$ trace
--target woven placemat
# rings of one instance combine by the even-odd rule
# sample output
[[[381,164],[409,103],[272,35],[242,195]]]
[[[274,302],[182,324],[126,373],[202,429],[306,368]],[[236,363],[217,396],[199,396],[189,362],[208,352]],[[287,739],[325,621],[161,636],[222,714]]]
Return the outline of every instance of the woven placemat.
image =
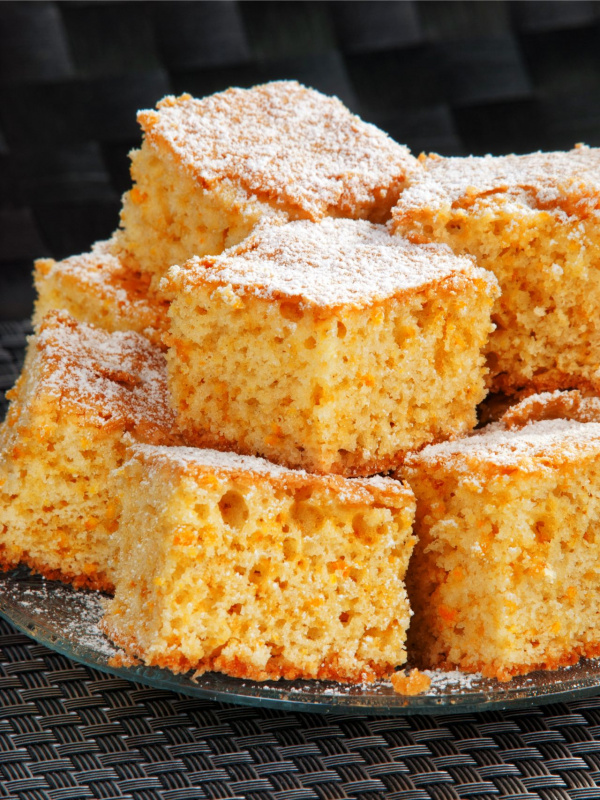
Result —
[[[514,711],[452,716],[394,718],[290,713],[202,701],[134,684],[77,664],[18,633],[11,625],[0,619],[0,797],[27,800],[80,800],[84,798],[133,798],[137,800],[211,798],[261,800],[332,800],[339,798],[410,800],[447,800],[500,797],[512,800],[589,800],[600,797],[600,698]],[[0,323],[0,388],[10,388],[21,367],[29,322]]]
[[[30,321],[25,321],[0,322],[0,420],[4,418],[5,412],[8,404],[5,398],[5,394],[14,384],[20,373],[27,343],[27,338],[32,331]]]
[[[502,797],[513,800],[586,800],[600,797],[600,699],[524,710],[455,716],[393,718],[289,713],[196,700],[128,682],[74,663],[23,636],[0,619],[0,797],[28,800],[70,800],[131,797],[137,800],[209,798],[244,798],[259,800],[310,800],[342,798],[413,800]]]

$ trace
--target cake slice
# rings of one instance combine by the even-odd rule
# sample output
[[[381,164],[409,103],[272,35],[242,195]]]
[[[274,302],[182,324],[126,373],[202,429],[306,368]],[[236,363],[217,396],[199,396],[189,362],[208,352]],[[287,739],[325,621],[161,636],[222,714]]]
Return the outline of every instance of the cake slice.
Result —
[[[167,326],[166,303],[150,289],[150,280],[147,274],[133,268],[131,258],[128,266],[112,253],[115,242],[109,240],[96,243],[90,252],[68,258],[58,262],[52,259],[40,259],[35,262],[34,281],[38,293],[33,320],[36,330],[48,312],[57,309],[65,310],[78,321],[89,323],[112,332],[130,330],[143,334],[155,344],[162,346],[161,337]]]
[[[600,303],[600,149],[579,146],[568,152],[536,153],[522,156],[447,158],[436,156],[422,158],[423,169],[415,173],[412,185],[401,197],[393,213],[393,229],[417,242],[441,242],[449,244],[457,254],[473,254],[481,266],[494,271],[503,290],[495,305],[493,315],[496,328],[487,346],[491,390],[511,393],[527,387],[540,391],[575,388],[596,390],[600,384],[600,324],[597,311]]]
[[[409,482],[417,498],[416,534],[418,539],[406,579],[413,613],[409,638],[409,655],[421,667],[476,671],[505,680],[514,675],[576,663],[580,656],[600,655],[600,424],[562,419],[542,419],[509,429],[497,422],[468,438],[427,447],[408,457],[399,474]]]
[[[416,246],[366,221],[324,219],[320,222],[296,221],[285,225],[263,224],[243,243],[219,256],[191,259],[183,268],[173,267],[160,286],[171,298],[168,360],[169,384],[180,427],[189,444],[263,456],[281,464],[321,473],[368,475],[396,466],[408,450],[470,430],[476,423],[475,407],[485,394],[482,348],[491,329],[490,310],[498,289],[493,275],[474,266],[471,259],[455,257],[446,246]]]
[[[114,557],[111,533],[116,528],[118,507],[109,482],[110,471],[122,463],[124,453],[123,434],[127,432],[142,441],[160,444],[172,442],[173,415],[168,404],[164,354],[142,336],[133,332],[109,332],[76,321],[65,312],[50,312],[41,324],[39,334],[31,340],[21,377],[9,395],[12,403],[0,431],[0,563],[5,569],[24,563],[47,577],[110,592],[113,584]]]
[[[196,448],[132,445],[126,464],[119,470],[122,510],[120,520],[115,597],[108,606],[103,628],[130,656],[141,657],[146,664],[170,668],[176,672],[215,670],[255,680],[286,678],[317,678],[356,682],[387,675],[406,660],[405,642],[410,613],[403,580],[413,545],[414,498],[409,488],[387,478],[348,480],[334,476],[322,477],[281,468],[263,460]]]
[[[581,422],[600,422],[600,397],[586,395],[578,390],[562,391],[556,391],[530,395],[519,402],[506,409],[501,418],[502,423],[508,428],[521,428],[530,422],[554,419],[569,419]]]
[[[248,89],[234,88],[200,100],[187,96],[163,98],[155,110],[142,111],[137,115],[145,136],[141,149],[132,153],[133,189],[124,195],[119,246],[134,257],[143,269],[160,276],[173,264],[180,264],[194,255],[216,254],[244,239],[261,217],[320,219],[325,216],[367,218],[377,222],[385,221],[405,184],[407,174],[419,166],[407,148],[392,141],[384,132],[354,116],[337,98],[329,97],[291,81],[280,81]]]

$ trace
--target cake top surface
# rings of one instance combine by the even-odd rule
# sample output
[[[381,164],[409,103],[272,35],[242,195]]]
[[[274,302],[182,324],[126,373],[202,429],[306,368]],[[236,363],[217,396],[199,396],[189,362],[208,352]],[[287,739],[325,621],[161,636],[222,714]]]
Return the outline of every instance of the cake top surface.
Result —
[[[165,358],[162,352],[141,335],[131,331],[111,333],[87,324],[77,322],[64,311],[51,311],[45,318],[34,342],[41,359],[40,396],[58,400],[63,408],[71,408],[91,424],[103,426],[124,426],[126,430],[145,431],[150,435],[153,430],[171,432],[175,417],[169,406]]]
[[[600,422],[600,396],[585,396],[578,390],[565,391],[557,390],[556,391],[533,394],[506,409],[500,421],[508,428],[522,427],[529,422],[545,419],[572,419],[582,422]]]
[[[595,208],[600,200],[600,149],[579,145],[569,151],[539,152],[524,155],[451,157],[447,158],[434,155],[420,158],[423,168],[415,173],[412,183],[401,196],[393,213],[394,217],[420,209],[437,209],[470,202],[482,197],[504,193],[520,200],[526,205],[549,209],[559,208],[568,214],[577,213],[578,207]]]
[[[353,211],[385,197],[390,186],[402,184],[407,173],[419,165],[407,148],[396,143],[382,131],[356,117],[336,97],[329,97],[292,81],[280,81],[245,89],[235,88],[201,99],[187,95],[163,98],[155,111],[141,111],[138,118],[150,142],[167,146],[203,186],[211,187],[223,180],[230,180],[250,193],[298,209],[310,218],[319,218],[331,208],[338,209],[351,216]]]
[[[462,472],[473,472],[475,476],[478,468],[489,466],[510,470],[516,468],[529,471],[541,466],[578,459],[588,451],[600,452],[600,423],[561,419],[545,419],[527,423],[523,427],[507,429],[502,422],[493,423],[470,436],[456,440],[428,446],[419,452],[408,456],[405,463],[408,468],[417,465],[441,465]]]
[[[417,289],[451,276],[475,278],[489,282],[490,287],[496,287],[496,280],[492,274],[476,267],[470,256],[455,256],[446,245],[415,245],[399,236],[391,235],[385,227],[362,221],[327,218],[319,222],[297,221],[282,225],[266,222],[259,225],[253,234],[241,244],[218,256],[194,257],[182,267],[171,267],[163,287],[192,291],[194,286],[209,283],[249,292],[264,298],[292,298],[304,304],[330,308],[343,305],[362,306]]]
[[[149,279],[142,273],[134,272],[123,265],[120,259],[112,253],[113,239],[95,243],[90,252],[72,256],[58,262],[41,259],[36,262],[36,270],[42,277],[66,279],[83,288],[93,291],[94,295],[108,298],[122,308],[129,307],[146,311],[157,303],[148,298]]]
[[[345,478],[335,475],[325,476],[309,474],[302,470],[295,470],[280,466],[259,457],[239,455],[234,453],[193,447],[178,447],[132,444],[130,452],[133,457],[141,457],[146,464],[153,463],[159,467],[168,466],[184,473],[207,471],[230,475],[239,475],[260,476],[296,485],[311,483],[333,486],[341,501],[362,500],[368,499],[365,490],[372,496],[373,491],[398,497],[413,495],[403,484],[393,479],[377,476],[370,478]]]

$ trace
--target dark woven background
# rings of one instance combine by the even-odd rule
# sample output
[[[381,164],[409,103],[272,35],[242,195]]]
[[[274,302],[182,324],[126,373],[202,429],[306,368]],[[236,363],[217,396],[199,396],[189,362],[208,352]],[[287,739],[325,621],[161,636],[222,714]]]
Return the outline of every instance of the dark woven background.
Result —
[[[276,78],[293,78],[339,97],[353,110],[417,151],[433,150],[446,154],[523,152],[540,148],[569,148],[576,140],[600,145],[600,5],[589,2],[0,2],[0,319],[19,319],[29,315],[32,298],[29,276],[32,258],[44,255],[61,257],[86,250],[94,240],[108,236],[117,225],[120,195],[129,183],[127,151],[140,142],[135,110],[152,105],[165,94],[187,92],[200,96],[234,85],[246,86]]]
[[[414,149],[457,154],[567,148],[579,140],[600,146],[600,5],[592,2],[221,2],[0,2],[0,389],[9,388],[20,368],[32,299],[31,260],[42,255],[61,257],[86,250],[94,240],[108,236],[117,225],[120,193],[129,185],[127,151],[140,142],[134,113],[170,92],[203,95],[234,85],[246,86],[277,78],[293,78],[342,98],[350,108]],[[600,798],[600,699],[524,711],[458,717],[378,719],[311,716],[223,706],[137,686],[78,666],[21,635],[0,620],[0,798],[27,800],[241,798],[251,800],[333,800],[337,798],[408,800],[589,800]]]

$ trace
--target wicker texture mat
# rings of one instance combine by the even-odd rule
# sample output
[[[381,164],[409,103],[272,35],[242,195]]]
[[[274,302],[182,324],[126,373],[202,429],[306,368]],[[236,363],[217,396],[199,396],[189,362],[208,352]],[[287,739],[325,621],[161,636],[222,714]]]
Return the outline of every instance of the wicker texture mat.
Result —
[[[27,336],[31,333],[31,326],[28,320],[16,322],[0,322],[0,419],[3,419],[7,406],[7,402],[4,395],[14,384],[20,372],[25,352]]]
[[[28,800],[68,800],[131,797],[137,800],[187,800],[193,798],[246,798],[256,800],[297,800],[386,797],[396,800],[454,800],[458,798],[540,798],[544,800],[583,800],[600,797],[600,740],[600,699],[521,711],[445,717],[375,718],[288,713],[252,708],[241,708],[193,699],[130,683],[76,664],[15,632],[5,621],[0,623],[0,797]]]

